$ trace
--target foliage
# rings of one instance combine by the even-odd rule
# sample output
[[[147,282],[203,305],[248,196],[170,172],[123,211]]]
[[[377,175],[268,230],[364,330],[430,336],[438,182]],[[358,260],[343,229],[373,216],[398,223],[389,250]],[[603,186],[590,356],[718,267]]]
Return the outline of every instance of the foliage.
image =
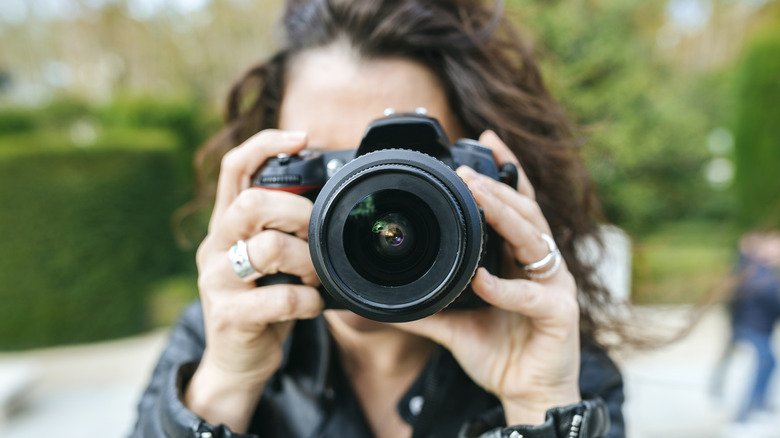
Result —
[[[780,7],[776,7],[774,20],[769,21],[761,32],[751,41],[738,65],[736,93],[738,104],[734,130],[735,136],[736,189],[739,201],[739,223],[742,228],[761,227],[780,228],[780,179],[777,174],[780,163],[780,86],[780,19]]]
[[[94,124],[96,129],[103,130],[121,129],[144,130],[154,129],[163,130],[176,137],[176,146],[192,151],[213,131],[219,123],[212,108],[200,98],[192,97],[135,95],[120,95],[102,104],[91,103],[80,96],[63,94],[40,107],[4,106],[0,108],[0,136],[40,131],[47,132],[62,131],[67,136],[67,131],[76,123],[86,121]],[[112,147],[110,142],[100,142],[100,147]]]
[[[708,300],[723,300],[730,291],[723,286],[728,285],[733,261],[736,255],[736,240],[734,229],[727,224],[708,222],[683,222],[665,224],[635,243],[632,271],[633,286],[632,301],[637,304],[665,304],[698,303]]]
[[[33,131],[36,127],[36,119],[33,111],[29,109],[15,107],[13,108],[5,108],[0,111],[0,135],[7,134],[21,133]]]
[[[587,136],[584,156],[593,174],[607,217],[616,224],[635,234],[649,232],[665,222],[694,217],[717,219],[729,216],[730,201],[709,186],[702,175],[702,167],[710,157],[706,147],[706,137],[710,130],[724,123],[728,116],[727,108],[711,103],[720,101],[728,91],[725,74],[685,75],[656,60],[654,31],[662,19],[664,1],[656,0],[640,3],[618,0],[563,1],[517,0],[509,4],[521,13],[518,18],[534,35],[549,85]]]
[[[0,54],[0,99],[25,104],[38,104],[63,91],[86,97],[92,101],[111,101],[125,92],[133,95],[146,94],[165,99],[172,95],[195,94],[209,100],[222,97],[229,82],[252,61],[265,56],[271,48],[275,34],[271,30],[280,13],[281,0],[176,2],[172,1],[144,2],[146,13],[139,13],[131,4],[142,4],[133,0],[73,1],[57,1],[53,8],[31,6],[36,2],[20,2],[22,10],[28,9],[24,21],[0,18],[3,45]],[[184,3],[196,6],[196,10],[179,10]]]
[[[0,294],[3,304],[0,308],[0,348],[7,349],[100,339],[136,333],[146,327],[145,290],[153,280],[181,269],[181,251],[176,247],[170,234],[170,217],[174,204],[174,176],[171,150],[155,151],[85,151],[18,154],[0,159],[0,204],[0,227],[7,231],[0,249]]]
[[[147,306],[170,276],[192,277],[194,256],[191,249],[182,251],[173,240],[172,213],[190,198],[192,184],[189,166],[194,145],[202,142],[211,120],[201,105],[178,101],[157,101],[146,98],[118,99],[100,107],[75,99],[62,98],[41,109],[2,108],[0,117],[0,145],[0,228],[7,230],[0,251],[0,350],[98,340],[137,333],[160,321],[156,310],[149,314]]]
[[[210,111],[206,102],[197,98],[175,98],[167,97],[162,99],[158,96],[126,96],[112,99],[107,105],[102,106],[99,110],[101,120],[104,124],[112,126],[126,126],[163,129],[176,135],[179,147],[186,151],[192,152],[203,142],[206,137],[215,131],[218,121]]]
[[[184,274],[164,278],[156,283],[150,288],[147,306],[149,317],[149,322],[152,327],[164,327],[174,325],[180,314],[181,310],[188,304],[198,297],[197,276],[193,274]]]

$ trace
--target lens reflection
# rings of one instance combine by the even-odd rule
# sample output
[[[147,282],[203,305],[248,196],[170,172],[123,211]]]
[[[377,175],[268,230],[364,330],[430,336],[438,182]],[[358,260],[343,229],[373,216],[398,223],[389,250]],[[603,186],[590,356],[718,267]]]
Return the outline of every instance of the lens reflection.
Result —
[[[392,189],[379,191],[367,196],[357,203],[350,212],[344,225],[344,246],[348,260],[359,274],[370,281],[379,284],[397,286],[410,283],[422,276],[431,266],[435,260],[439,245],[439,232],[438,221],[429,206],[414,194],[404,191]]]
[[[372,231],[374,235],[375,248],[378,253],[387,257],[400,257],[406,255],[410,249],[414,247],[414,230],[407,219],[401,213],[392,212],[383,215],[375,221],[372,227]]]

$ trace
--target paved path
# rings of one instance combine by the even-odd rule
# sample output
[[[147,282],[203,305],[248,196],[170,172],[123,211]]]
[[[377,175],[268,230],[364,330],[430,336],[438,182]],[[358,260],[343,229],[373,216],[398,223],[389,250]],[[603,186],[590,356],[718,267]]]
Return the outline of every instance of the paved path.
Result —
[[[0,365],[23,362],[38,370],[39,379],[23,405],[9,415],[4,424],[0,418],[0,436],[7,438],[26,438],[50,436],[61,438],[119,438],[127,436],[134,421],[136,402],[166,340],[167,332],[163,330],[137,337],[104,343],[47,349],[13,354],[0,354]]]
[[[752,382],[752,373],[755,358],[752,351],[744,346],[738,346],[726,375],[722,398],[716,399],[709,395],[709,388],[713,370],[723,351],[725,340],[730,334],[726,315],[722,308],[716,308],[705,315],[688,336],[681,340],[657,351],[617,357],[624,374],[626,395],[625,414],[630,438],[780,438],[780,372],[774,376],[770,392],[775,414],[762,416],[746,425],[737,425],[732,423],[737,408],[743,401],[745,388]],[[687,312],[678,309],[657,313],[655,319],[659,324],[679,322]],[[774,349],[780,356],[780,336],[775,336]]]
[[[6,365],[22,365],[36,372],[39,377],[21,406],[3,422],[0,417],[0,435],[4,438],[24,438],[49,436],[55,431],[58,438],[118,438],[126,436],[134,421],[134,406],[166,338],[166,331],[162,330],[137,337],[111,342],[0,355],[0,370]],[[723,400],[719,402],[707,396],[708,382],[713,366],[720,354],[728,331],[725,316],[719,308],[707,314],[688,338],[652,353],[632,354],[618,359],[625,375],[627,400],[625,411],[630,438],[780,438],[780,378],[774,378],[771,392],[775,408],[775,416],[767,415],[744,427],[735,427],[730,421],[749,376],[753,358],[749,350],[739,349],[729,372]],[[660,323],[679,321],[684,314],[678,308],[654,314],[654,320]],[[775,340],[775,351],[780,352],[780,335]]]

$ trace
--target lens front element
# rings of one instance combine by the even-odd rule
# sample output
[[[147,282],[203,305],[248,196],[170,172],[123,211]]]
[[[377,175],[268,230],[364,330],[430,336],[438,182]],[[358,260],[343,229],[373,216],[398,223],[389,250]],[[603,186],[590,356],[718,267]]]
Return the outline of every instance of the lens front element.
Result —
[[[399,286],[412,283],[430,269],[438,253],[440,229],[436,218],[428,205],[415,195],[406,191],[395,189],[380,190],[365,197],[352,208],[344,224],[343,233],[343,245],[348,261],[360,275],[371,282],[388,286]]]

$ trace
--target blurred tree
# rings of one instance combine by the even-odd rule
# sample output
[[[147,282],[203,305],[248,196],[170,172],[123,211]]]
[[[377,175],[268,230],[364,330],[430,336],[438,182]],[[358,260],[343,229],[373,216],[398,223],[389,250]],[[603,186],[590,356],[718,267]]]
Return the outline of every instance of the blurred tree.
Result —
[[[647,232],[666,221],[705,216],[721,218],[728,214],[729,202],[724,193],[713,189],[703,177],[702,168],[711,155],[705,147],[707,134],[728,119],[727,94],[727,75],[708,72],[684,72],[680,65],[661,58],[656,42],[657,31],[664,24],[666,0],[651,0],[639,3],[625,0],[581,0],[577,1],[515,0],[508,4],[518,12],[517,19],[529,29],[541,54],[549,84],[587,136],[585,157],[594,175],[609,220],[633,232]]]
[[[4,42],[0,46],[0,68],[10,80],[3,98],[25,104],[44,102],[62,92],[84,96],[91,100],[106,101],[118,94],[144,94],[160,96],[200,96],[210,103],[223,96],[230,81],[252,62],[261,58],[270,50],[274,35],[269,30],[279,14],[280,0],[245,1],[233,0],[203,2],[198,9],[184,9],[173,7],[181,2],[146,2],[134,0],[91,2],[80,0],[60,0],[59,10],[72,11],[62,16],[43,11],[40,2],[17,3],[24,9],[25,20],[10,20],[0,14],[0,33]],[[149,3],[159,6],[145,11],[138,6]]]
[[[737,66],[736,91],[737,109],[734,126],[736,175],[735,186],[739,204],[739,225],[744,228],[761,227],[780,228],[780,178],[778,178],[780,166],[780,75],[780,10],[780,4],[776,3],[767,7],[761,23],[755,28],[755,32]]]

